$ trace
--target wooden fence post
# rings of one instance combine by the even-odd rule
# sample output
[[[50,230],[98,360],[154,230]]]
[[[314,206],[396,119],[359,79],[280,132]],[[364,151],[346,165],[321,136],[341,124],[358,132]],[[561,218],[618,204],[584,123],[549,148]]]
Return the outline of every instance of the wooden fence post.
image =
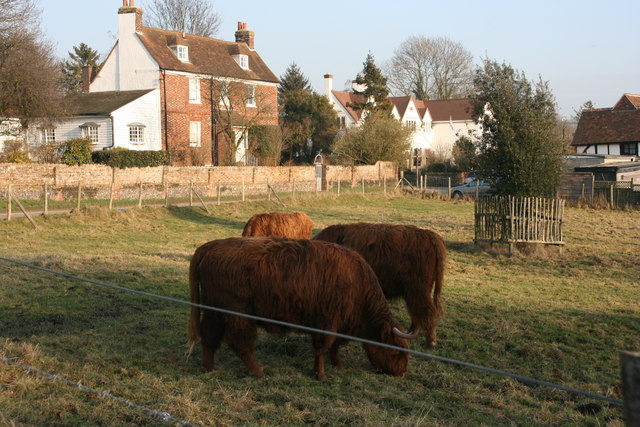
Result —
[[[383,193],[386,194],[386,177],[387,176],[383,177]]]
[[[295,197],[295,178],[292,178],[292,198]],[[290,173],[291,175],[291,171],[290,169]]]
[[[622,352],[620,355],[624,403],[625,423],[627,426],[634,427],[640,426],[640,352]]]
[[[365,180],[363,175],[362,177],[362,192],[364,196],[365,193]]]
[[[592,174],[591,181],[591,202],[593,202],[595,195],[595,175]]]
[[[189,206],[192,207],[193,205],[193,181],[190,181],[189,188]]]
[[[7,221],[10,221],[12,216],[12,201],[11,184],[8,185],[7,194]]]
[[[109,209],[110,211],[113,207],[114,193],[114,182],[112,181],[110,185],[110,189],[109,204]]]
[[[448,198],[451,198],[451,189],[452,187],[451,182],[451,178],[449,175],[448,180]]]
[[[142,207],[142,198],[143,188],[143,184],[141,181],[139,184],[139,190],[138,205],[138,209],[141,209]]]
[[[218,180],[217,185],[217,205],[219,206],[221,203],[221,196],[220,192],[221,188],[220,186],[220,182]]]
[[[476,179],[476,185],[475,194],[475,198],[477,199],[479,195],[479,181],[480,180]]]
[[[242,177],[242,202],[246,201],[245,200],[245,179],[243,175]]]
[[[614,209],[614,185],[610,185],[610,209]]]
[[[166,180],[164,184],[165,190],[165,198],[164,207],[167,208],[168,208],[169,204],[168,202],[169,198],[169,184]]]
[[[45,215],[45,217],[48,213],[48,185],[45,181],[44,188],[44,210],[43,215]]]
[[[81,201],[82,187],[82,183],[80,180],[78,184],[77,199],[77,204],[76,208],[78,212],[79,211],[81,207]]]
[[[338,197],[340,195],[341,187],[341,181],[338,177],[337,188],[337,193]]]

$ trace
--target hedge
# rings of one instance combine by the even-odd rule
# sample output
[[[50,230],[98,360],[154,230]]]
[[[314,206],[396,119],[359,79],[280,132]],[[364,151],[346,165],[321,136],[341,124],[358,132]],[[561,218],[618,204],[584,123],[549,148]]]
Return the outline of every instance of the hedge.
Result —
[[[171,160],[170,153],[165,151],[135,150],[105,150],[103,151],[97,151],[92,153],[93,162],[119,168],[142,167],[151,167],[167,165],[171,165]]]

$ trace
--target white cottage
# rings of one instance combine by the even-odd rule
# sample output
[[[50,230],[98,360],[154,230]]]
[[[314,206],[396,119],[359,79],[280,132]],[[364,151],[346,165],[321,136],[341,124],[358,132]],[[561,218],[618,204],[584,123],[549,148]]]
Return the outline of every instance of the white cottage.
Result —
[[[62,121],[53,125],[42,124],[30,126],[27,137],[29,145],[34,148],[43,143],[52,142],[61,142],[76,138],[90,138],[92,142],[92,147],[94,151],[108,148],[119,147],[135,150],[161,150],[161,143],[160,100],[158,89],[82,93],[68,97],[71,114]]]

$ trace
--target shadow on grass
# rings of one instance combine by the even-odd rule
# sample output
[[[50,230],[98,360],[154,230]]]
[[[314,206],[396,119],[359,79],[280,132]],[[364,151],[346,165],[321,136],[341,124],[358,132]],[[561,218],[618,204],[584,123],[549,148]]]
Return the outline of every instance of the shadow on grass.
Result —
[[[245,222],[233,220],[228,218],[217,217],[208,215],[201,207],[182,207],[170,206],[167,211],[174,217],[181,220],[193,222],[198,224],[211,225],[216,225],[239,230],[238,236],[239,234],[240,236],[245,225]]]

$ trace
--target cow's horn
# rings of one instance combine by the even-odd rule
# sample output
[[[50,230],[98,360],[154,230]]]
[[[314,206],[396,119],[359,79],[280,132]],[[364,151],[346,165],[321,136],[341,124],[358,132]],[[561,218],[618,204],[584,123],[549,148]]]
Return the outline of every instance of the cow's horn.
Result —
[[[407,339],[414,339],[418,337],[418,333],[413,334],[407,333],[401,331],[396,327],[393,328],[393,333],[398,336]]]

